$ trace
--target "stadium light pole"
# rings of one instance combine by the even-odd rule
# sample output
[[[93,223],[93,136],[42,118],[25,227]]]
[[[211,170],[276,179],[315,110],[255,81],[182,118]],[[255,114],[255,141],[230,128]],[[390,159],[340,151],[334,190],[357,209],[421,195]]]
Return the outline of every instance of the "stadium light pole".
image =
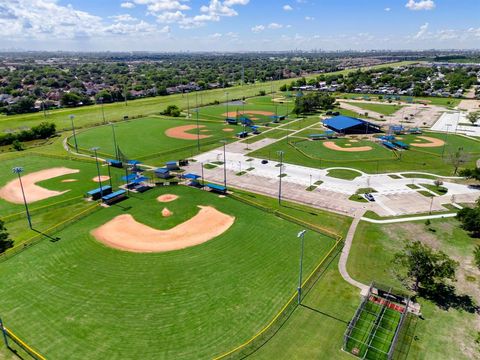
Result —
[[[279,151],[277,152],[280,157],[279,178],[279,182],[278,199],[278,203],[280,207],[281,205],[281,201],[282,183],[282,174],[283,162],[283,158],[284,152],[283,151]]]
[[[229,115],[228,112],[229,111],[228,104],[228,97],[229,93],[227,92],[225,92],[226,98],[226,110],[227,114],[226,116],[228,119]]]
[[[196,111],[196,118],[197,136],[197,149],[200,153],[200,136],[199,131],[200,133],[199,126],[199,111],[198,106],[195,111]]]
[[[187,119],[191,118],[190,117],[190,112],[189,97],[189,92],[186,92],[187,106]]]
[[[110,163],[107,161],[106,163],[107,165],[109,180],[110,187],[113,189],[112,179],[110,167]]]
[[[300,306],[301,302],[302,282],[303,261],[304,249],[304,239],[306,231],[307,230],[302,230],[297,234],[297,238],[301,238],[301,245],[300,262],[299,277],[299,281],[297,290],[298,298],[297,296],[297,301]]]
[[[8,340],[6,328],[4,327],[2,319],[0,317],[0,330],[1,330],[3,335],[4,341],[6,348],[10,348]]]
[[[115,151],[115,157],[118,162],[119,159],[118,150],[116,138],[116,135],[114,127],[114,123],[112,122],[110,122],[110,123],[112,130],[113,139]]]
[[[78,146],[76,137],[76,133],[74,124],[74,120],[73,122],[75,116],[74,115],[70,115],[69,117],[71,122],[73,138],[74,138],[75,150],[78,154]]]
[[[105,124],[107,122],[105,121],[104,106],[103,102],[104,98],[103,97],[99,97],[98,101],[99,100],[100,101],[102,114],[103,123]]]
[[[32,229],[31,215],[30,214],[25,194],[21,177],[21,173],[24,171],[23,167],[15,167],[12,169],[13,173],[17,174],[19,181],[23,198],[24,204],[26,211],[27,220],[29,225],[29,228]]]
[[[446,124],[446,130],[447,128],[446,133],[444,143],[442,151],[442,157],[443,159],[444,155],[447,143],[448,136],[449,132],[449,127],[450,129],[451,124]]]
[[[226,166],[226,140],[222,140],[221,142],[223,143],[223,149],[224,167],[224,185],[226,191],[227,189],[227,183]]]
[[[97,172],[99,185],[101,198],[102,196],[103,198],[103,192],[101,179],[100,170],[98,159],[97,151],[101,148],[97,147],[94,147],[90,150],[94,152],[94,154],[96,162]]]
[[[202,186],[205,186],[204,175],[204,164],[203,162],[199,163],[201,164],[201,170],[202,182]]]

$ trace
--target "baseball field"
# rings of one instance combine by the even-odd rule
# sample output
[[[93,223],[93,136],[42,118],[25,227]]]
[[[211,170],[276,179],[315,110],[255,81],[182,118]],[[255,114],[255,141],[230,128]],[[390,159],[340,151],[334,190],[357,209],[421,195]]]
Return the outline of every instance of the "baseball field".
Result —
[[[318,168],[336,167],[341,166],[355,169],[370,173],[394,172],[403,171],[419,171],[432,172],[439,175],[452,175],[454,171],[454,156],[460,151],[463,162],[462,167],[473,166],[480,155],[480,141],[463,136],[451,134],[427,133],[420,135],[400,135],[396,138],[409,146],[409,150],[395,151],[389,150],[378,141],[374,141],[371,137],[367,137],[360,135],[344,138],[312,141],[308,139],[308,135],[316,131],[310,129],[296,134],[293,138],[285,139],[253,152],[248,155],[255,157],[276,159],[278,150],[284,151],[284,161],[289,163]]]
[[[298,272],[299,241],[296,236],[301,227],[239,201],[186,187],[168,187],[134,195],[120,204],[91,214],[55,234],[55,240],[46,240],[0,263],[4,280],[0,293],[1,316],[11,330],[48,358],[86,359],[100,353],[108,353],[110,358],[166,358],[210,358],[236,347],[253,336],[272,319],[289,297],[295,292]],[[167,252],[141,252],[115,249],[94,231],[101,229],[119,233],[132,230],[144,235],[145,228],[128,229],[131,224],[120,221],[112,225],[112,220],[130,214],[139,225],[158,232],[168,232],[200,215],[199,206],[214,208],[213,216],[201,220],[215,228],[218,217],[226,216],[233,222],[221,230],[221,234],[198,245]],[[309,232],[305,244],[304,273],[308,274],[333,246],[335,240],[319,233]],[[157,198],[168,193],[179,197],[168,203],[159,202]],[[161,215],[164,208],[169,209],[168,216]]]

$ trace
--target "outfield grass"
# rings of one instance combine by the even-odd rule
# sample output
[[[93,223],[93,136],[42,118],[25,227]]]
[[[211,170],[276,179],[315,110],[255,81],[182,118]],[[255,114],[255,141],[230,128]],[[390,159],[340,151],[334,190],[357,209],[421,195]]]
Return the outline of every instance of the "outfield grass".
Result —
[[[238,113],[238,119],[243,116],[243,112],[245,111],[247,117],[251,119],[255,124],[260,125],[268,123],[272,123],[274,119],[271,118],[270,115],[254,114],[249,114],[248,111],[262,111],[270,113],[273,115],[287,115],[287,107],[284,105],[262,102],[255,102],[251,103],[247,103],[244,105],[236,105],[228,104],[228,113]],[[227,114],[227,104],[221,104],[219,105],[214,105],[203,107],[199,109],[199,117],[202,119],[220,122],[224,122]],[[229,117],[236,118],[236,115]]]
[[[430,97],[420,97],[400,96],[400,101],[408,102],[408,99],[413,99],[414,103],[424,102],[433,105],[448,107],[454,107],[459,105],[461,99],[455,98]],[[382,99],[380,99],[378,94],[369,94],[347,93],[336,93],[335,95],[342,98],[347,99],[358,99],[362,100],[364,96],[369,96],[371,100],[381,101],[385,101],[385,104],[391,104],[386,100],[384,95]],[[395,99],[391,102],[394,103]]]
[[[183,109],[187,109],[188,104],[192,109],[195,105],[195,95],[181,94],[177,94],[168,96],[147,98],[129,101],[127,107],[123,102],[108,104],[104,105],[105,121],[117,121],[123,119],[124,116],[135,117],[141,117],[153,114],[157,114],[164,110],[168,105],[176,105]],[[250,97],[258,95],[261,90],[270,92],[273,84],[274,91],[284,84],[288,84],[294,79],[286,79],[275,81],[242,86],[236,86],[225,89],[218,89],[196,92],[198,103],[201,106],[217,101],[224,102],[226,98],[225,93],[227,90],[229,94],[229,99],[239,99],[243,97]],[[50,111],[46,120],[57,124],[58,129],[70,129],[70,122],[69,115],[75,115],[75,126],[82,127],[89,125],[98,124],[103,122],[102,110],[100,105],[94,105],[78,108],[73,108],[59,109]],[[30,127],[35,125],[44,120],[43,113],[33,113],[8,116],[0,114],[0,131],[11,129],[17,129],[21,127]],[[411,61],[406,61],[388,64],[388,66],[401,66],[416,63]],[[347,74],[358,69],[349,69],[331,73],[332,74]],[[368,68],[386,67],[386,65],[373,66]],[[306,77],[311,79],[317,75]]]
[[[479,302],[475,296],[478,292],[478,278],[475,271],[470,265],[474,247],[480,243],[480,239],[472,239],[464,231],[459,228],[459,223],[454,219],[432,219],[430,227],[436,232],[429,231],[423,222],[416,222],[382,225],[361,222],[354,238],[347,266],[350,274],[353,278],[367,284],[373,280],[395,288],[404,288],[402,284],[394,275],[391,265],[395,252],[400,251],[406,241],[419,240],[437,249],[441,249],[449,255],[459,261],[461,270],[456,273],[458,281],[454,283],[459,294],[471,294]],[[419,320],[416,331],[417,340],[413,341],[409,358],[416,359],[474,359],[478,351],[475,343],[478,315],[452,308],[447,311],[442,310],[430,301],[418,298],[422,308],[423,320]],[[467,276],[472,276],[477,279],[473,283],[467,280]]]
[[[432,148],[416,148],[412,146],[410,150],[398,152],[398,157],[391,151],[376,143],[362,140],[357,143],[353,143],[351,147],[364,145],[372,147],[374,150],[363,152],[344,152],[327,149],[321,141],[295,141],[284,139],[249,154],[251,157],[266,158],[273,154],[274,161],[277,151],[284,150],[284,162],[316,168],[345,167],[356,169],[370,174],[377,173],[412,171],[430,172],[442,176],[453,176],[454,167],[449,162],[449,155],[457,151],[459,147],[463,147],[463,151],[470,156],[464,167],[473,167],[480,156],[480,141],[457,135],[449,135],[446,139],[445,134],[426,133],[425,136],[446,140],[445,151],[443,146]],[[416,135],[403,135],[402,141],[413,143]],[[347,140],[343,139],[333,140],[341,146],[346,144]]]
[[[118,123],[114,124],[117,144],[125,155],[130,159],[139,159],[151,157],[158,154],[167,153],[174,157],[173,160],[179,160],[177,150],[186,149],[191,153],[197,151],[197,139],[188,140],[169,137],[164,133],[169,129],[187,125],[196,126],[196,122],[192,121],[173,119],[164,119],[152,117]],[[115,151],[112,126],[102,126],[85,130],[77,135],[78,146],[83,149],[87,150],[95,146],[100,147],[99,154],[106,157],[111,158],[115,158]],[[200,139],[200,148],[203,152],[202,144],[210,144],[214,143],[216,147],[220,146],[219,141],[225,139],[233,140],[238,127],[206,122],[199,122],[199,135],[211,136],[208,138]],[[196,128],[185,132],[197,136],[197,129]],[[69,142],[72,147],[74,143],[74,139],[70,137]],[[223,129],[231,129],[235,131],[227,132],[223,131]]]
[[[263,327],[295,291],[298,272],[298,261],[299,243],[296,236],[301,227],[230,198],[220,198],[209,193],[184,187],[156,189],[95,213],[56,235],[62,239],[56,242],[44,241],[1,264],[3,280],[0,296],[3,320],[22,338],[49,358],[85,359],[107,354],[109,358],[210,358],[243,343]],[[162,229],[169,228],[189,218],[197,212],[196,204],[215,206],[218,210],[236,216],[235,224],[228,232],[202,245],[171,253],[145,254],[123,252],[108,248],[95,241],[88,232],[115,216],[128,212],[147,225]],[[304,270],[307,274],[334,243],[333,239],[310,231],[306,243],[304,263]],[[158,215],[164,205],[154,200],[158,195],[167,192],[179,195],[180,199],[167,205],[175,216],[160,219]]]
[[[367,111],[372,111],[386,116],[391,115],[395,113],[399,110],[403,108],[403,106],[386,104],[369,103],[359,102],[349,102],[348,104],[354,105]]]

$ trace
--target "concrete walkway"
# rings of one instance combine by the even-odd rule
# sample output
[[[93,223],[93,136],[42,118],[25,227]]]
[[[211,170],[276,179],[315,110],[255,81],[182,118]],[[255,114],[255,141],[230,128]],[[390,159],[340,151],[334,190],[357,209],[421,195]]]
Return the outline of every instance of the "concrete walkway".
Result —
[[[355,217],[350,227],[347,235],[345,239],[345,243],[341,254],[338,266],[340,274],[345,281],[354,286],[360,289],[363,296],[367,295],[369,288],[369,286],[361,283],[353,279],[349,274],[347,270],[347,263],[349,254],[354,236],[358,225],[362,218],[362,214],[355,215]]]
[[[406,217],[402,218],[390,219],[381,220],[373,219],[365,217],[362,217],[361,220],[372,223],[379,224],[387,224],[405,222],[414,221],[418,221],[430,219],[449,218],[454,217],[458,214],[454,213],[449,213],[445,214],[431,215],[422,216]]]

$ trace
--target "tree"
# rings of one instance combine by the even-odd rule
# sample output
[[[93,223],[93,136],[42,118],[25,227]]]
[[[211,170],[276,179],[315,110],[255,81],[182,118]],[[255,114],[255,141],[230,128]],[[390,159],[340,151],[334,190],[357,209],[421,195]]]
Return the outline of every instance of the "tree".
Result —
[[[461,227],[465,230],[471,233],[472,236],[476,237],[480,237],[480,203],[477,203],[476,207],[472,208],[466,207],[458,211],[456,218],[462,223]]]
[[[175,105],[170,105],[160,114],[168,116],[176,117],[180,116],[180,109]]]
[[[475,111],[477,112],[472,112],[467,115],[467,120],[475,126],[476,124],[480,119],[480,111]]]
[[[459,175],[463,177],[465,177],[469,179],[474,179],[480,181],[480,168],[476,168],[472,169],[464,169],[459,172]]]
[[[4,252],[9,248],[13,247],[13,241],[11,240],[2,220],[0,220],[0,253]]]
[[[431,289],[442,283],[448,279],[455,281],[455,273],[459,264],[441,251],[435,251],[418,241],[406,244],[402,252],[395,254],[394,263],[399,267],[398,272],[399,277],[414,291],[418,292],[421,287],[425,289]]]
[[[12,144],[13,149],[17,151],[23,151],[24,149],[23,143],[16,139],[16,140],[13,141]]]
[[[480,269],[480,245],[477,245],[474,250],[474,261],[477,267]]]
[[[458,169],[469,161],[470,157],[470,155],[466,153],[465,152],[462,147],[459,147],[456,152],[450,153],[448,155],[446,161],[453,166],[454,170],[454,175],[456,175],[458,171]]]

